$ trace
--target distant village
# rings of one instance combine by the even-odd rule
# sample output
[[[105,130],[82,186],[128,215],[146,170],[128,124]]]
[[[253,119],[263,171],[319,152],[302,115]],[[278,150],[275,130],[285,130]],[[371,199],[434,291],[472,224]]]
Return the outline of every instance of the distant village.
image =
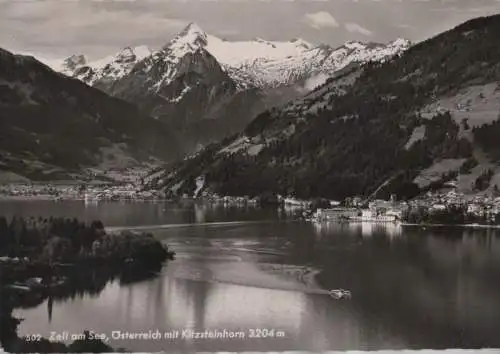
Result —
[[[332,220],[343,221],[423,223],[456,223],[500,224],[500,198],[493,195],[466,195],[453,190],[449,190],[442,192],[431,192],[409,201],[398,201],[393,198],[389,200],[367,200],[361,197],[348,198],[343,201],[323,201],[319,204],[315,201],[279,196],[270,203],[282,205],[286,208],[305,210],[301,215],[307,219],[318,221],[325,221]],[[26,184],[18,184],[0,185],[0,197],[27,199],[70,200],[85,200],[86,202],[132,200],[161,200],[166,198],[160,191],[144,191],[135,183],[125,183],[118,185],[103,184],[99,185],[86,185],[82,184],[66,185],[48,184],[44,185]],[[265,204],[259,198],[210,195],[203,192],[199,199],[204,202],[230,206],[239,206]]]
[[[112,185],[105,184],[99,185],[71,184],[72,185],[58,184],[48,184],[44,185],[28,184],[20,184],[0,185],[0,196],[12,199],[32,199],[53,200],[57,201],[66,200],[83,200],[87,201],[110,200],[137,200],[162,199],[162,194],[158,192],[146,191],[142,191],[135,185],[131,183],[130,184]]]

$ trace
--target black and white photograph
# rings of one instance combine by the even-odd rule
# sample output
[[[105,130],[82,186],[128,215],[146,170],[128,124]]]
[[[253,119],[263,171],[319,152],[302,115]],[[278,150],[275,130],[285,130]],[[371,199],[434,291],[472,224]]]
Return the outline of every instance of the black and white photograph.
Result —
[[[0,353],[140,352],[144,353],[299,352],[315,353],[377,351],[395,353],[430,350],[449,353],[500,352],[500,0],[0,0]]]

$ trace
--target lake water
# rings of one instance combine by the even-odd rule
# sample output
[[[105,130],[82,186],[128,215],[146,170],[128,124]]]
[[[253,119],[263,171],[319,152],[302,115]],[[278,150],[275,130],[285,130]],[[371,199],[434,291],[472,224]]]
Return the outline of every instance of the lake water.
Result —
[[[15,310],[15,315],[25,318],[19,328],[21,334],[40,334],[47,337],[53,332],[80,333],[86,329],[111,336],[112,331],[156,331],[173,333],[187,329],[224,331],[244,334],[244,338],[209,339],[165,338],[158,340],[111,340],[111,345],[137,351],[173,350],[187,352],[199,351],[356,350],[500,347],[500,238],[496,230],[431,229],[364,224],[314,226],[310,223],[296,221],[284,210],[251,208],[227,208],[196,204],[136,203],[33,202],[1,201],[0,211],[2,215],[65,216],[89,220],[100,219],[108,226],[174,225],[151,232],[177,252],[177,260],[168,263],[157,278],[130,284],[108,283],[100,293],[44,302],[36,307]],[[342,288],[352,291],[352,299],[336,300],[325,294],[323,289]],[[253,329],[269,330],[267,338],[250,338]]]

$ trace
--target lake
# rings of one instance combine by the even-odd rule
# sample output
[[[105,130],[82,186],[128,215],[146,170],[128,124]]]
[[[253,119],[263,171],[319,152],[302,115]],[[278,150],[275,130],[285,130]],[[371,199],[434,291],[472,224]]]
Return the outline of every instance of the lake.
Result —
[[[185,352],[201,351],[356,350],[500,347],[498,328],[500,321],[500,239],[498,230],[449,228],[435,229],[375,224],[316,225],[295,220],[289,211],[273,208],[243,208],[214,206],[192,203],[108,203],[86,204],[82,201],[62,202],[40,201],[0,201],[0,215],[65,216],[88,220],[100,219],[108,227],[164,225],[150,232],[177,252],[177,259],[165,265],[160,276],[132,283],[108,282],[101,290],[45,302],[30,308],[16,309],[15,315],[25,319],[18,328],[22,335],[40,334],[48,338],[53,333],[80,333],[86,329],[112,336],[113,331],[137,332],[160,331],[162,339],[111,339],[110,345],[136,351],[175,350]],[[174,335],[187,330],[202,332],[206,330],[219,331],[219,338],[191,338]],[[324,289],[346,288],[353,294],[351,299],[336,300],[326,294]]]

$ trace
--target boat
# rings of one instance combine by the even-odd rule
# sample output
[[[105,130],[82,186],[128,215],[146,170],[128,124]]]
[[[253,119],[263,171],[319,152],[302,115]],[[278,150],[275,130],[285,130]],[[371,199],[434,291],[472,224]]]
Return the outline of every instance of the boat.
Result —
[[[21,283],[13,283],[15,284],[10,284],[5,287],[8,289],[9,289],[20,292],[27,293],[31,291],[32,290],[31,287]]]
[[[351,298],[351,292],[347,290],[343,289],[334,289],[329,291],[329,295],[334,298],[336,299],[340,299]]]

